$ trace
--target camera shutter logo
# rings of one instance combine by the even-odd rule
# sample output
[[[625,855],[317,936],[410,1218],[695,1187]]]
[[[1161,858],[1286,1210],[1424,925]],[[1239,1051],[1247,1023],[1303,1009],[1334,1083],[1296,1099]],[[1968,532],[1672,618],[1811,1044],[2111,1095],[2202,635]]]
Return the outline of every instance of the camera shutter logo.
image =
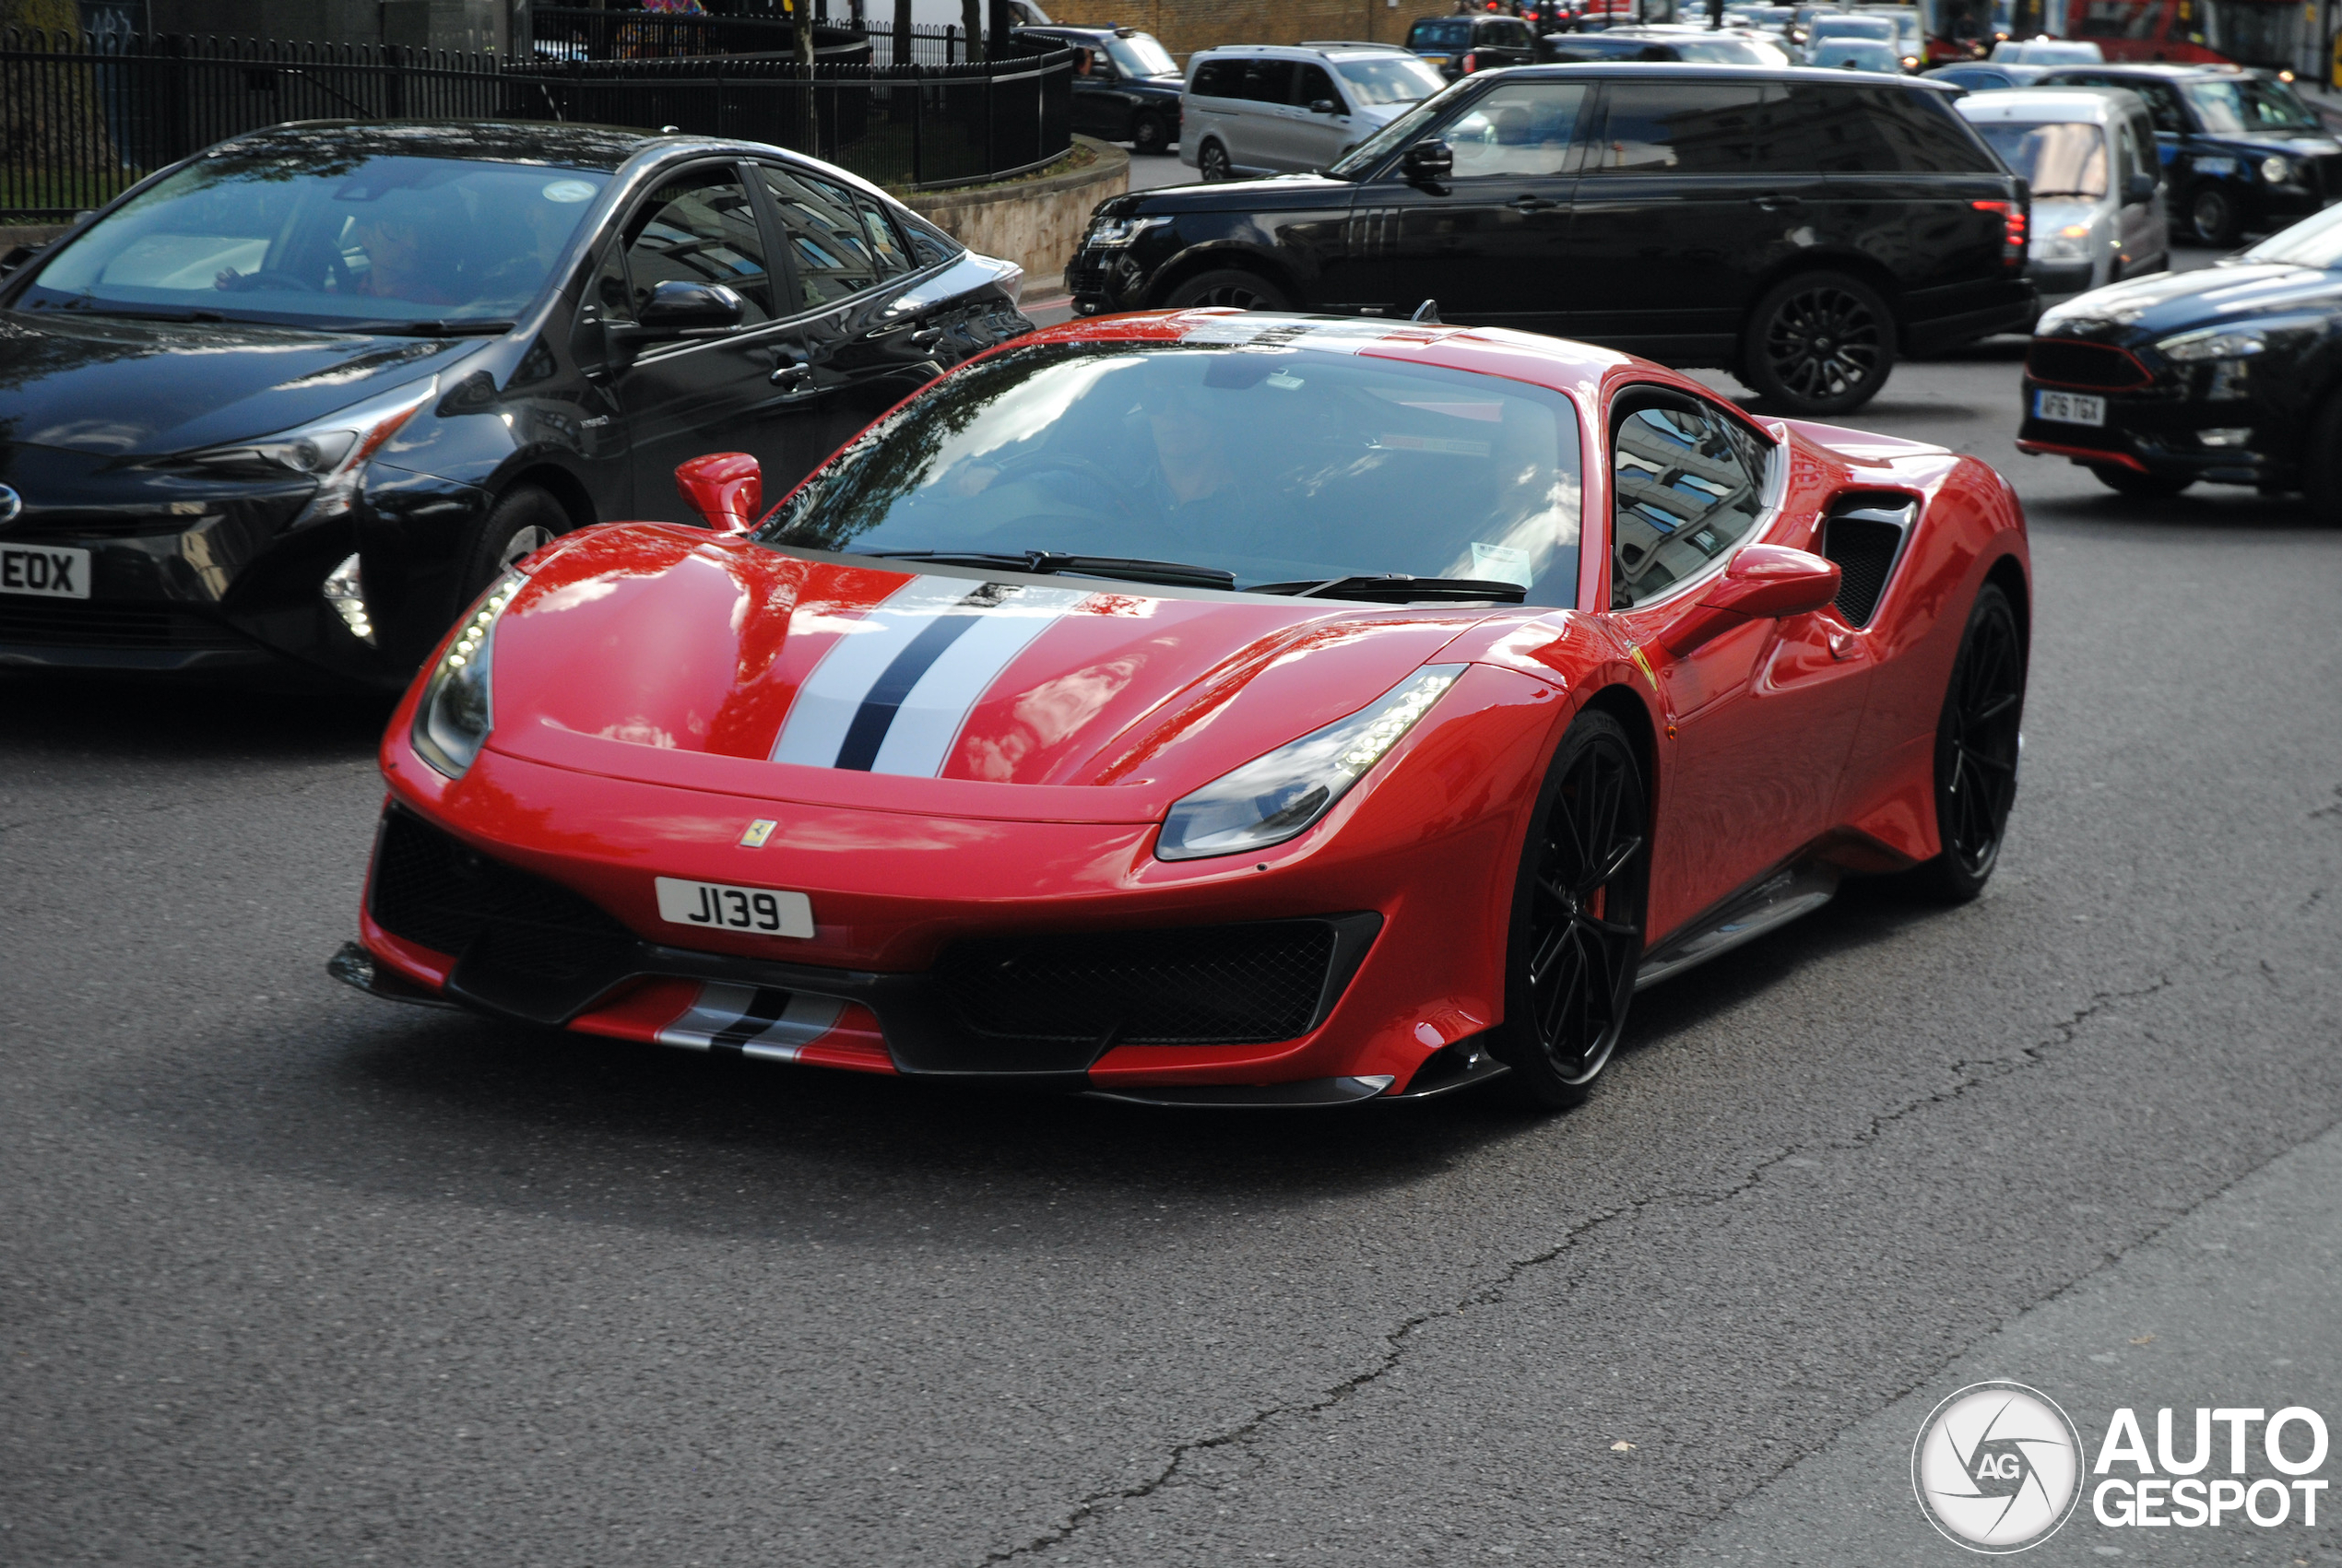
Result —
[[[0,525],[5,525],[15,521],[22,511],[23,503],[19,493],[6,485],[0,485]]]
[[[2011,1382],[1988,1382],[1964,1387],[1940,1403],[1922,1424],[1912,1452],[1912,1483],[1920,1506],[1941,1534],[1968,1550],[1994,1555],[2022,1551],[2045,1540],[2067,1520],[2080,1498],[2082,1468],[2078,1432],[2060,1407],[2035,1389]]]

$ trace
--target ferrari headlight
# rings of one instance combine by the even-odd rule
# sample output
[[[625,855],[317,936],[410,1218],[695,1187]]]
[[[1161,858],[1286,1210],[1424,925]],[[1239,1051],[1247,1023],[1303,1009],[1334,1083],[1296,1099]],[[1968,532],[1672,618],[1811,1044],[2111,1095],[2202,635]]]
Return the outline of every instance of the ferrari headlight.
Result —
[[[1170,218],[1102,218],[1094,223],[1086,237],[1086,246],[1094,248],[1115,248],[1128,246],[1148,230],[1171,223]]]
[[[295,521],[297,525],[347,512],[355,503],[364,466],[437,391],[435,376],[356,404],[309,424],[258,440],[230,444],[188,454],[186,461],[218,471],[269,477],[309,475],[321,481],[315,493]]]
[[[1259,850],[1295,837],[1317,821],[1413,726],[1425,712],[1462,674],[1464,665],[1424,666],[1371,705],[1242,766],[1173,804],[1154,852],[1164,860],[1197,859]]]
[[[452,778],[462,778],[492,729],[491,668],[494,631],[501,615],[526,579],[516,571],[506,571],[476,605],[449,643],[428,678],[414,717],[411,737],[417,752],[435,769]]]
[[[2286,157],[2272,155],[2264,159],[2259,166],[2260,176],[2265,182],[2271,183],[2289,183],[2293,179],[2293,167]]]
[[[2155,346],[2169,360],[2182,362],[2239,359],[2262,354],[2268,347],[2266,335],[2257,328],[2212,328],[2194,330],[2159,341]]]

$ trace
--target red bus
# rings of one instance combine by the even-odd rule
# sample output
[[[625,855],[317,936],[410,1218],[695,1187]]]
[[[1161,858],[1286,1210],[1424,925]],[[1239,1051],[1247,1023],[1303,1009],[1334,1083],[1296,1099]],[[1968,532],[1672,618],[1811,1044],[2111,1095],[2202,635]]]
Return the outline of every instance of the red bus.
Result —
[[[2312,41],[2306,8],[2299,0],[2068,0],[2064,36],[2097,41],[2108,60],[2237,64],[2289,71],[2301,64],[2304,49]]]

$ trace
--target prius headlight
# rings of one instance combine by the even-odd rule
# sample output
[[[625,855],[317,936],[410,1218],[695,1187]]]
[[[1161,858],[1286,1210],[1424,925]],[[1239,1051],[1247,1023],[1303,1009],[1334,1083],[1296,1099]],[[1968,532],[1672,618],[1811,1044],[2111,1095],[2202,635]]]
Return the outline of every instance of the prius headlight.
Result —
[[[300,427],[254,441],[238,442],[189,454],[185,460],[215,472],[270,478],[310,477],[319,481],[318,488],[295,522],[304,524],[348,512],[355,502],[364,469],[373,457],[436,394],[437,378],[425,378]]]
[[[1313,825],[1406,734],[1467,666],[1426,666],[1366,708],[1251,761],[1179,800],[1170,808],[1155,851],[1160,859],[1177,861],[1250,852],[1290,840]]]
[[[416,750],[432,767],[452,778],[462,778],[492,728],[491,673],[494,632],[501,615],[526,579],[519,572],[506,571],[474,607],[434,666],[416,711],[411,735]]]

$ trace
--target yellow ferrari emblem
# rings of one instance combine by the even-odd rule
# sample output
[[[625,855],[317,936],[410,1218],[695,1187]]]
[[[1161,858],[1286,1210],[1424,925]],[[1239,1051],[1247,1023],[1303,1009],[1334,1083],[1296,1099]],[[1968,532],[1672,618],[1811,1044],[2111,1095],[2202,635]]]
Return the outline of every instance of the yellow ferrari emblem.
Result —
[[[739,841],[740,847],[762,848],[778,824],[775,819],[755,819],[750,823]]]

